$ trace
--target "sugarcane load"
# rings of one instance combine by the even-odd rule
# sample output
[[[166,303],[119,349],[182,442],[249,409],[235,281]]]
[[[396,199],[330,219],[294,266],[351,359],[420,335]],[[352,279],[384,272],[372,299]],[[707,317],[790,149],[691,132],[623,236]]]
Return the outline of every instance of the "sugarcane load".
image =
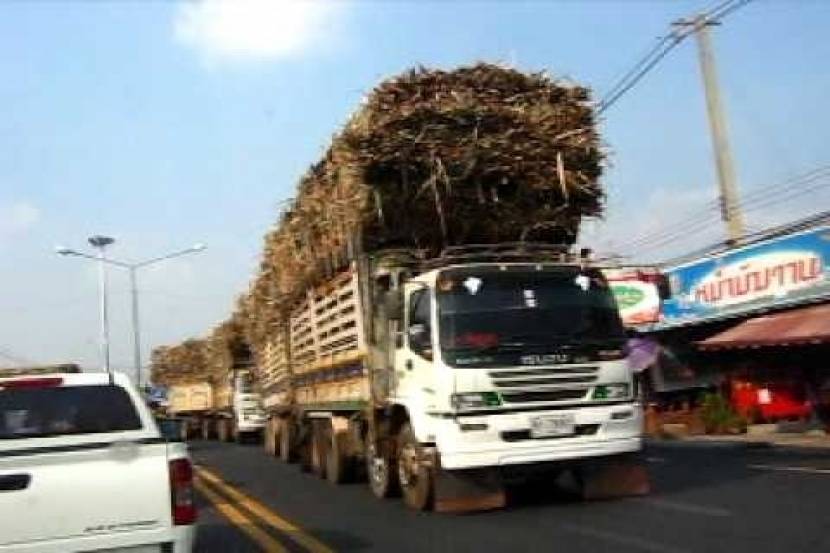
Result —
[[[389,247],[413,247],[435,254],[447,246],[526,241],[571,244],[576,238],[581,218],[601,214],[603,195],[599,183],[603,158],[588,89],[555,81],[542,74],[528,74],[494,65],[481,64],[452,71],[415,69],[380,84],[334,138],[324,157],[301,180],[297,198],[283,217],[277,230],[268,236],[269,261],[279,268],[281,293],[290,294],[298,281],[342,254],[355,238],[366,251]]]
[[[603,197],[600,181],[604,159],[589,89],[495,65],[481,64],[449,71],[415,69],[378,85],[335,137],[324,155],[300,180],[298,194],[266,237],[260,269],[223,328],[232,328],[244,347],[267,418],[263,431],[266,451],[336,483],[364,477],[378,498],[400,493],[411,508],[454,512],[504,506],[506,481],[545,472],[552,482],[566,472],[585,498],[647,493],[650,484],[640,459],[642,415],[625,355],[625,332],[602,268],[572,250],[583,218],[601,216]],[[234,364],[232,355],[223,362],[227,371]],[[202,435],[214,433],[207,422]]]

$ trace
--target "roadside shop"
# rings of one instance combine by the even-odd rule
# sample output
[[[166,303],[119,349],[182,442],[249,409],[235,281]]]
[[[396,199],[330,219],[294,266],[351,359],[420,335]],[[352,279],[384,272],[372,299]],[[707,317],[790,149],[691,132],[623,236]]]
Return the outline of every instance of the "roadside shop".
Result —
[[[780,229],[735,248],[698,257],[663,269],[670,286],[670,295],[662,301],[660,322],[643,328],[648,338],[657,344],[658,353],[650,370],[654,401],[661,412],[696,411],[705,392],[714,392],[726,399],[732,411],[747,423],[799,421],[830,425],[830,226],[826,218]]]

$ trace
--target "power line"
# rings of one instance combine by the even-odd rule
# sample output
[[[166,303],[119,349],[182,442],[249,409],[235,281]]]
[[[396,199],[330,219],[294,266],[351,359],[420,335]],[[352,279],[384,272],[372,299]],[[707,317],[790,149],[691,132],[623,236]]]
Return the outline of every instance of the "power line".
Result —
[[[744,208],[744,213],[750,213],[777,203],[783,203],[794,199],[810,192],[814,192],[826,188],[830,188],[830,181],[824,181],[809,187],[794,191],[781,197],[767,198],[765,202],[758,203],[750,207]],[[653,251],[669,244],[684,235],[696,231],[700,231],[711,224],[711,221],[703,221],[697,227],[684,232],[667,235],[664,239],[636,249],[632,252],[632,256],[635,254],[639,255],[645,252]]]
[[[712,200],[699,210],[694,211],[670,227],[647,232],[625,243],[623,247],[628,248],[640,246],[664,237],[669,232],[688,231],[692,227],[696,228],[703,224],[707,224],[718,217],[719,204],[718,200]],[[782,190],[783,187],[799,187],[813,182],[819,178],[830,175],[830,164],[826,164],[801,174],[757,188],[746,194],[740,206],[749,206],[765,199],[775,197],[788,192],[788,190]]]
[[[655,236],[651,239],[640,243],[634,246],[627,246],[633,249],[632,255],[659,248],[687,235],[701,232],[717,221],[718,217],[714,215],[707,218],[699,220],[690,225],[686,225],[682,228],[674,228]],[[744,210],[747,212],[754,212],[775,203],[784,203],[792,200],[807,193],[830,187],[830,181],[824,181],[805,188],[796,189],[775,197],[768,196],[764,198],[758,198]],[[810,181],[802,184],[813,184],[817,178]]]
[[[648,74],[665,56],[685,39],[696,31],[697,27],[693,25],[682,28],[673,28],[669,35],[658,38],[656,44],[628,71],[617,81],[602,98],[597,107],[597,113],[601,114],[614,104]],[[720,20],[753,0],[727,0],[698,16],[701,21],[713,21]]]

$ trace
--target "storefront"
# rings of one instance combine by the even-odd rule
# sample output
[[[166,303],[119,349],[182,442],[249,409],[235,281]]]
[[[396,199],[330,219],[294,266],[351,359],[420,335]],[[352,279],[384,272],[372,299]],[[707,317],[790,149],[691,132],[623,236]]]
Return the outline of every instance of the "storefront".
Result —
[[[830,225],[824,221],[805,228],[797,228],[755,241],[742,247],[699,258],[665,269],[672,293],[662,302],[660,322],[647,328],[648,337],[658,343],[661,352],[651,370],[654,396],[662,409],[670,411],[680,402],[693,407],[703,393],[716,391],[726,398],[734,411],[747,422],[807,421],[819,416],[829,423],[830,407],[830,241]]]

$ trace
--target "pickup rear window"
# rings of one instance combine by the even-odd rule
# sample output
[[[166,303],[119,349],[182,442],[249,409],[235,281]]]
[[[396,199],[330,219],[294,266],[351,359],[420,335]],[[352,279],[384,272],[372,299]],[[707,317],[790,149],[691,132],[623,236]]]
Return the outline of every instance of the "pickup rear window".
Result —
[[[8,389],[0,391],[0,439],[18,439],[78,434],[114,432],[141,429],[141,421],[130,397],[122,387],[108,385],[64,386],[56,387]]]

